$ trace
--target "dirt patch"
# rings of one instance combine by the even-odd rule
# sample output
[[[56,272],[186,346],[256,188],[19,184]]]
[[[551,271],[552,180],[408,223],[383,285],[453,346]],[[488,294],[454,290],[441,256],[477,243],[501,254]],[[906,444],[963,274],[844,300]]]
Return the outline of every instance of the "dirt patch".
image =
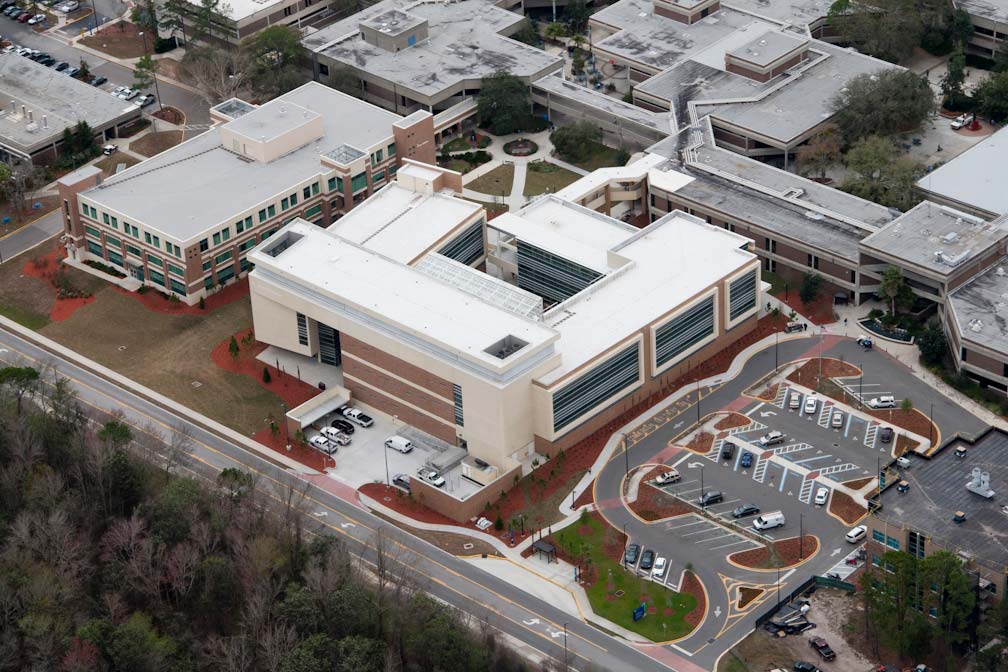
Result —
[[[679,592],[692,595],[696,600],[697,606],[684,617],[687,624],[692,627],[698,626],[702,621],[706,612],[706,596],[702,584],[696,575],[692,572],[687,570],[684,573],[681,587]]]
[[[913,451],[920,445],[917,441],[912,439],[905,435],[901,434],[897,436],[896,445],[896,455],[900,456]]]
[[[251,329],[245,329],[221,341],[212,351],[211,359],[218,368],[254,379],[258,385],[282,399],[289,409],[298,406],[320,393],[316,386],[303,382],[297,378],[293,372],[285,372],[272,365],[265,365],[255,357],[268,346],[253,339]],[[238,347],[237,356],[233,356],[229,350],[233,338]],[[263,370],[268,370],[270,374],[269,382],[264,381]],[[275,422],[283,422],[282,417],[276,416]]]
[[[758,399],[771,403],[775,401],[781,384],[775,383],[773,384],[767,385],[760,390],[750,392],[750,394]]]
[[[772,669],[791,670],[795,660],[805,660],[832,672],[862,672],[874,668],[873,662],[863,657],[859,652],[871,650],[869,646],[853,645],[847,641],[850,632],[847,624],[860,620],[863,624],[863,614],[858,616],[861,601],[843,591],[820,588],[811,597],[810,620],[817,623],[817,627],[804,634],[777,638],[763,629],[758,629],[740,642],[726,655],[721,659],[717,672],[765,672]],[[809,636],[823,637],[837,653],[837,659],[824,666],[809,645]],[[790,590],[794,586],[788,585],[784,590]]]
[[[159,66],[159,77],[163,76],[163,77],[179,81],[182,77],[180,70],[181,66],[180,62],[175,59],[167,57],[157,59]]]
[[[124,152],[116,152],[97,161],[94,165],[103,171],[103,177],[109,177],[116,174],[116,170],[119,164],[123,164],[128,168],[139,163],[141,161],[133,156]]]
[[[172,300],[168,294],[162,293],[149,288],[142,293],[138,292],[132,292],[116,287],[116,291],[137,301],[148,310],[162,314],[177,315],[205,315],[239,300],[246,299],[250,295],[247,277],[229,285],[222,289],[207,296],[204,301],[204,308],[200,308],[198,304],[191,306],[180,301]]]
[[[93,35],[82,38],[80,42],[89,47],[117,58],[136,58],[151,52],[152,45],[149,39],[147,43],[148,48],[145,53],[145,44],[139,27],[132,23],[121,21],[102,28]]]
[[[703,454],[705,454],[710,451],[713,445],[714,435],[706,432],[700,432],[693,437],[686,445],[689,450]]]
[[[260,430],[251,436],[253,440],[269,448],[275,452],[286,456],[319,472],[324,472],[325,468],[335,466],[333,458],[325,455],[302,442],[286,439],[283,428],[282,418],[275,417],[275,428],[268,427]]]
[[[396,519],[386,516],[379,512],[373,511],[372,514],[426,541],[451,554],[462,557],[484,554],[488,556],[503,557],[491,543],[462,534],[416,528],[401,522]]]
[[[648,522],[687,514],[695,510],[680,499],[646,482],[642,482],[639,488],[637,500],[629,504],[629,509]],[[649,479],[668,469],[662,468],[653,471]]]
[[[739,599],[736,607],[741,610],[745,609],[747,605],[764,593],[763,589],[752,588],[744,586],[739,586]]]
[[[874,417],[887,423],[922,436],[926,438],[938,437],[938,428],[933,426],[927,416],[915,407],[908,410],[899,409],[873,410],[865,408],[865,412]]]
[[[849,495],[838,490],[834,490],[833,494],[830,499],[829,512],[843,520],[847,525],[853,525],[866,515],[867,511],[865,507],[859,504]]]
[[[819,546],[817,538],[812,535],[805,535],[804,542],[797,537],[776,541],[759,548],[738,552],[729,556],[730,561],[747,568],[756,569],[768,569],[789,567],[799,562],[803,559],[807,560],[818,552]]]
[[[787,292],[778,292],[775,296],[796,311],[799,315],[803,316],[816,325],[822,325],[834,323],[837,319],[833,309],[833,294],[824,289],[820,289],[819,296],[809,305],[801,301],[799,294],[800,282],[794,282]]]
[[[130,143],[130,149],[135,152],[147,157],[152,157],[180,143],[183,137],[183,132],[178,130],[155,132],[145,135]]]
[[[814,389],[818,389],[821,380],[843,377],[859,376],[861,372],[857,367],[847,362],[831,358],[822,358],[820,363],[820,358],[811,358],[788,376],[786,380]]]
[[[152,116],[172,124],[181,125],[185,122],[185,116],[179,109],[169,106],[165,106],[152,113]]]
[[[743,427],[751,424],[751,420],[746,416],[739,413],[732,412],[723,418],[715,425],[715,429],[722,430],[728,430],[739,427]]]
[[[590,504],[594,502],[594,491],[595,479],[593,479],[586,488],[576,499],[573,508],[576,510],[582,507]]]
[[[15,209],[9,200],[4,200],[0,205],[0,223],[5,218],[10,217],[10,223],[0,226],[0,236],[4,236],[36,220],[55,209],[59,206],[59,196],[40,196],[28,200],[25,211],[20,213]]]
[[[868,485],[872,481],[874,480],[873,477],[866,477],[844,482],[844,485],[848,487],[853,490],[857,491]]]

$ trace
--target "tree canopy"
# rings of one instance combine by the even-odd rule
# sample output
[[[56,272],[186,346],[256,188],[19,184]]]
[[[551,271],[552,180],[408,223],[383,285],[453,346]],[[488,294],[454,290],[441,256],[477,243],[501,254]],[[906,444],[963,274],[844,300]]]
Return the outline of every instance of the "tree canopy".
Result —
[[[246,50],[248,58],[252,65],[252,72],[249,78],[249,83],[254,94],[263,99],[271,99],[295,88],[303,82],[302,68],[305,60],[300,35],[296,27],[277,24],[267,28],[242,43],[240,49]]]
[[[924,173],[920,165],[901,155],[899,149],[891,140],[872,134],[856,142],[846,155],[848,175],[841,187],[844,191],[886,206],[905,211],[917,204],[920,200],[914,189],[915,182]]]
[[[602,131],[600,127],[588,121],[578,121],[571,125],[561,127],[551,134],[550,139],[558,153],[566,160],[577,162],[587,160],[594,152],[596,147],[602,140]]]
[[[918,45],[936,54],[946,54],[958,47],[964,47],[973,30],[969,15],[943,0],[835,0],[828,13],[830,25],[836,28],[844,42],[869,55],[897,64],[908,58]]]
[[[994,123],[1000,123],[1008,119],[1008,70],[992,74],[979,85],[974,94],[978,110]]]
[[[496,134],[504,135],[520,131],[530,118],[530,102],[528,86],[517,77],[505,72],[499,72],[482,78],[480,94],[477,100],[477,111],[481,124]]]
[[[927,78],[904,70],[885,70],[870,74],[863,74],[849,80],[846,86],[831,99],[830,106],[835,113],[834,122],[840,130],[846,144],[851,145],[860,139],[870,135],[889,136],[914,129],[935,109],[934,96]]]

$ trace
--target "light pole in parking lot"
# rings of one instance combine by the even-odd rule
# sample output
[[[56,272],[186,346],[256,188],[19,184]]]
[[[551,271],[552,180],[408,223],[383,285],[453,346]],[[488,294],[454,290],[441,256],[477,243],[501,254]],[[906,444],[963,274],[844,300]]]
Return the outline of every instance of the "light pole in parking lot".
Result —
[[[701,487],[701,506],[702,510],[705,510],[704,487],[704,467],[701,463],[700,467]]]
[[[777,571],[776,587],[777,599],[777,606],[779,609],[780,603],[780,566],[778,562]]]
[[[699,377],[696,382],[697,400],[696,404],[697,412],[697,418],[698,430],[701,423],[700,400],[701,402],[700,383]]]
[[[804,513],[800,511],[800,523],[799,546],[799,561],[801,562],[803,559],[803,543],[804,539],[803,524]]]
[[[386,447],[384,451],[385,460],[386,478],[386,484],[388,488],[390,484],[388,461],[388,448]],[[395,434],[396,429],[397,415],[393,415],[393,433]]]
[[[775,331],[775,373],[778,369],[779,365],[778,351],[779,341],[779,331]]]
[[[621,432],[621,438],[623,450],[625,457],[625,468],[626,474],[628,477],[629,471],[628,446],[626,439],[626,432]]]
[[[567,629],[568,623],[563,623],[564,633],[564,668],[565,672],[569,670],[568,659],[567,634]]]
[[[934,404],[933,401],[930,403],[929,422],[929,439],[933,448],[934,440],[934,434],[933,411]]]

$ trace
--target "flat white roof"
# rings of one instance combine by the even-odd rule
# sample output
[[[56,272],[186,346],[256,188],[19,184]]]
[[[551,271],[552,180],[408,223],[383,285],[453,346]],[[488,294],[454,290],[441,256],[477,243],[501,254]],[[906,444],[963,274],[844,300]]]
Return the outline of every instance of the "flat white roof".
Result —
[[[919,180],[916,184],[924,191],[998,215],[1008,213],[1008,189],[1004,189],[1008,181],[1008,128],[1003,128]]]
[[[299,219],[291,223],[251,253],[261,278],[269,279],[272,271],[331,301],[334,308],[354,314],[349,319],[378,322],[399,333],[399,338],[405,342],[434,344],[450,356],[463,358],[490,370],[501,371],[523,360],[536,349],[556,339],[555,330],[490,304],[417,270]],[[510,357],[502,359],[483,351],[509,335],[529,343]],[[274,258],[267,250],[285,236],[301,237]]]
[[[628,261],[618,270],[545,313],[545,322],[560,332],[559,350],[562,356],[561,365],[539,378],[540,383],[550,385],[684,303],[720,279],[733,273],[756,259],[755,255],[741,248],[750,242],[746,238],[706,223],[695,217],[676,211],[665,216],[626,240],[615,252]]]
[[[631,237],[638,229],[607,216],[553,196],[539,198],[521,211],[520,216],[510,213],[505,213],[493,219],[489,226],[500,231],[516,236],[519,240],[535,246],[605,275],[614,269],[609,260],[608,250]]]
[[[462,199],[439,193],[427,194],[419,193],[392,182],[328,227],[330,232],[404,264],[410,264],[459,227],[467,219],[479,212],[482,206]]]

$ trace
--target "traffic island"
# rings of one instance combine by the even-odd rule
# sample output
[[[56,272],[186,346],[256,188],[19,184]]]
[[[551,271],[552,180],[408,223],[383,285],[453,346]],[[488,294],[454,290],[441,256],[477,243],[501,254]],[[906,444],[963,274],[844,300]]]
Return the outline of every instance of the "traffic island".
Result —
[[[834,489],[829,505],[829,513],[841,520],[848,525],[854,525],[867,515],[867,508],[863,505],[859,504],[854,498],[838,489]]]
[[[752,570],[771,570],[788,568],[796,566],[812,558],[818,553],[820,546],[817,536],[806,534],[803,538],[795,537],[768,543],[761,547],[738,552],[728,556],[728,561],[734,565]]]
[[[652,467],[642,479],[638,488],[637,497],[632,501],[628,501],[627,505],[633,513],[643,520],[650,522],[683,515],[690,513],[695,509],[679,498],[653,485],[653,481],[661,474],[669,471],[669,467],[663,466]]]
[[[583,514],[578,521],[546,538],[555,548],[557,558],[577,567],[579,579],[586,592],[594,614],[654,642],[663,642],[680,639],[691,633],[702,618],[692,614],[698,607],[698,599],[686,589],[685,580],[683,592],[677,592],[665,586],[625,570],[621,563],[626,537],[619,531],[608,525],[598,514]],[[690,585],[689,589],[702,591],[702,587]],[[635,609],[640,618],[635,621]]]

